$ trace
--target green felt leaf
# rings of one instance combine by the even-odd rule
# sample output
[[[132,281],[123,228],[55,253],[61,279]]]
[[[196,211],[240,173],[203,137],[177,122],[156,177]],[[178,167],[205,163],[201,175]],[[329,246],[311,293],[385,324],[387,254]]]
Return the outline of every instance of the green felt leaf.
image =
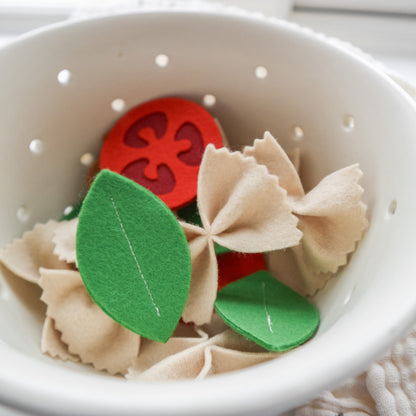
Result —
[[[103,170],[96,178],[85,199],[79,218],[76,240],[76,246],[78,265],[84,284],[95,303],[118,323],[132,331],[150,339],[165,343],[176,327],[185,305],[189,292],[191,273],[191,262],[189,248],[184,234],[176,218],[168,207],[155,195],[135,182],[108,170]]]
[[[225,247],[220,245],[217,243],[215,243],[214,246],[215,254],[217,255],[226,253],[231,251],[231,250]]]
[[[306,299],[274,278],[271,274],[265,271],[260,271],[228,285],[218,292],[215,309],[228,325],[238,332],[262,346],[268,350],[282,352],[300,345],[312,336],[318,327],[320,319],[318,309]]]

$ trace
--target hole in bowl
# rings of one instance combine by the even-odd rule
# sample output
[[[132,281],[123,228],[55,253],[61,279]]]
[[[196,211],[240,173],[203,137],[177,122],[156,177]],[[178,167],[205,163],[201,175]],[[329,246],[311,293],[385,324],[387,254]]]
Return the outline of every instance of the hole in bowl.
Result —
[[[257,66],[255,69],[255,75],[257,79],[265,79],[267,77],[268,73],[267,68],[266,68],[263,66]]]
[[[91,166],[94,162],[94,157],[91,153],[87,152],[88,153],[84,153],[80,158],[80,163],[84,166],[88,167]]]
[[[304,136],[304,132],[302,128],[299,126],[294,126],[292,129],[292,138],[295,142],[299,142],[303,140]]]
[[[29,144],[29,149],[33,154],[38,155],[42,154],[44,149],[44,145],[42,140],[38,139],[33,139]]]
[[[17,209],[16,214],[17,219],[22,223],[24,223],[28,221],[30,217],[30,213],[29,209],[25,206],[22,206]]]
[[[71,214],[72,210],[73,212],[74,207],[72,206],[68,206],[64,209],[63,214],[66,216],[70,214]]]
[[[119,113],[123,111],[125,108],[126,104],[124,100],[120,98],[115,98],[111,103],[111,107],[113,110],[114,111]]]
[[[158,54],[155,58],[155,62],[157,66],[163,68],[167,67],[167,66],[169,62],[169,58],[167,55],[163,54]]]
[[[353,116],[349,114],[348,114],[344,116],[343,125],[345,130],[347,131],[351,131],[354,129],[355,125],[355,120]]]
[[[213,107],[216,103],[216,97],[212,94],[205,94],[203,98],[203,104],[207,107]]]
[[[71,72],[67,69],[63,69],[58,73],[57,78],[58,82],[62,85],[68,85],[71,80],[72,76]]]
[[[397,202],[394,198],[390,203],[387,211],[388,217],[390,217],[394,216],[397,210]]]

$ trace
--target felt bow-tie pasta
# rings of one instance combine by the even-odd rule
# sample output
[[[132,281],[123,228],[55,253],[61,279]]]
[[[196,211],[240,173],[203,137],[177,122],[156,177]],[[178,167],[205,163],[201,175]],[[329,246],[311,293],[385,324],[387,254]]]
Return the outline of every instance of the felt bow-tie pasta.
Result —
[[[236,252],[255,253],[277,250],[299,244],[302,234],[296,227],[297,219],[291,213],[291,209],[286,200],[286,192],[280,185],[277,177],[269,174],[266,168],[256,163],[255,159],[245,157],[239,152],[231,152],[225,148],[216,149],[210,144],[206,150],[201,164],[198,179],[198,196],[197,203],[203,227],[181,223],[190,247],[192,263],[192,275],[189,296],[182,316],[185,322],[193,322],[200,325],[210,321],[216,296],[218,283],[218,269],[214,246],[215,242]]]
[[[54,253],[55,245],[52,240],[59,223],[55,221],[51,220],[44,224],[36,224],[32,230],[25,232],[21,238],[15,240],[3,248],[0,252],[0,261],[3,265],[17,276],[33,283],[37,283],[40,277],[39,268],[64,269],[72,269],[71,265],[61,259]]]
[[[136,358],[139,351],[140,336],[123,327],[115,322],[98,307],[91,299],[85,287],[78,271],[72,270],[54,270],[41,268],[39,284],[43,290],[42,299],[47,305],[47,318],[53,319],[55,329],[61,333],[61,340],[63,344],[67,345],[69,354],[79,356],[84,363],[90,363],[100,370],[106,370],[114,375],[118,373],[125,374],[130,366]],[[43,348],[47,349],[46,344],[51,345],[51,333],[46,326],[44,333],[44,343]]]
[[[52,240],[55,245],[54,253],[61,261],[65,261],[69,264],[77,265],[75,241],[76,241],[76,234],[78,223],[78,217],[68,220],[59,222],[54,231],[53,239]]]
[[[184,379],[202,379],[210,375],[223,373],[249,367],[276,358],[282,354],[268,352],[229,328],[212,337],[208,338],[195,338],[191,342],[189,338],[185,340],[176,340],[182,344],[179,349],[176,345],[169,345],[171,341],[164,345],[160,345],[153,350],[144,350],[144,357],[139,356],[135,365],[130,368],[126,377],[133,381],[162,381]],[[152,354],[158,356],[157,362],[151,358]],[[171,350],[168,354],[160,352],[167,349]],[[142,361],[149,361],[152,365],[148,365]],[[152,347],[155,347],[154,341]]]
[[[339,170],[327,176],[314,188],[305,194],[300,178],[294,166],[284,151],[270,133],[266,132],[263,139],[256,139],[253,146],[244,148],[244,155],[255,158],[259,164],[265,165],[271,174],[279,177],[280,185],[286,189],[288,194],[288,201],[294,214],[299,218],[298,228],[303,232],[303,237],[299,246],[293,248],[293,253],[297,261],[301,276],[302,282],[293,282],[292,276],[280,276],[284,282],[304,295],[311,295],[324,286],[328,278],[332,276],[339,268],[347,263],[348,254],[354,251],[356,244],[362,237],[364,231],[368,225],[368,221],[366,217],[366,205],[361,201],[363,190],[358,183],[362,175],[359,165],[355,164]]]
[[[55,322],[53,319],[47,316],[45,319],[42,331],[41,342],[41,348],[42,352],[48,354],[54,358],[59,358],[64,361],[70,361],[79,362],[81,358],[77,355],[69,353],[68,345],[63,342],[61,338],[62,336],[61,332],[56,329]]]

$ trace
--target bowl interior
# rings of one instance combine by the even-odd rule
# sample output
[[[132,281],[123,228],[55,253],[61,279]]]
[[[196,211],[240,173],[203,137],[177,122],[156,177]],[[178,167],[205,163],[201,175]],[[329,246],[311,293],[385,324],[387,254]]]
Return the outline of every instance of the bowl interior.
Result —
[[[0,377],[0,384],[10,384],[6,390],[10,401],[43,409],[63,410],[54,399],[38,400],[47,396],[46,386],[63,400],[86,412],[126,412],[142,408],[155,415],[164,407],[155,399],[156,391],[163,392],[174,414],[191,414],[204,405],[206,412],[250,412],[254,407],[266,411],[276,406],[281,410],[300,403],[328,385],[356,372],[397,338],[413,319],[416,302],[416,280],[411,247],[416,226],[414,221],[416,178],[412,171],[416,158],[416,111],[410,100],[385,76],[357,57],[314,34],[285,23],[256,18],[181,12],[122,15],[63,25],[25,37],[0,51],[0,106],[1,168],[0,246],[7,243],[37,222],[59,217],[66,206],[72,205],[83,190],[86,167],[80,163],[80,156],[89,152],[97,156],[103,136],[123,112],[139,103],[161,96],[182,96],[203,104],[206,93],[216,97],[215,104],[208,109],[220,122],[232,147],[248,144],[269,129],[287,151],[299,145],[302,157],[302,176],[307,188],[311,188],[327,174],[353,163],[360,163],[371,225],[347,267],[314,299],[322,313],[322,323],[315,338],[300,348],[271,363],[199,383],[188,383],[186,392],[171,385],[143,386],[140,393],[119,380],[95,373],[87,367],[57,362],[40,354],[39,343],[44,309],[32,285],[11,280],[3,270],[0,285],[0,340],[9,362],[29,376],[40,368],[45,387],[36,387],[26,379],[24,385],[5,368]],[[65,393],[54,381],[72,383],[74,391]],[[121,113],[111,108],[114,99],[122,99],[125,105]],[[13,389],[19,384],[27,390],[26,399],[20,399]],[[41,140],[42,152],[35,151],[32,140]],[[250,390],[246,398],[241,398],[241,388]],[[101,397],[107,388],[113,399]],[[199,398],[192,405],[187,395]],[[90,392],[87,397],[83,392],[87,383]],[[212,400],[204,399],[207,388]],[[254,377],[257,383],[243,384]],[[226,382],[228,395],[221,391]]]

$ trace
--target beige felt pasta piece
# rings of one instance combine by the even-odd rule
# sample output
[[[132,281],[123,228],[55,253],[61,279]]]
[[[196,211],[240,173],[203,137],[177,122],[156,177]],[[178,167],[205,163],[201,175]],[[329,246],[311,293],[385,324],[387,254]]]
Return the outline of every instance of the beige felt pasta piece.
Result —
[[[202,161],[198,178],[198,208],[204,228],[214,241],[234,251],[249,253],[269,251],[297,245],[301,237],[301,232],[296,228],[297,220],[291,213],[290,207],[286,201],[286,191],[279,186],[278,178],[269,174],[265,167],[257,164],[254,158],[245,157],[239,152],[231,152],[225,148],[216,149],[210,144],[206,150]]]
[[[298,268],[301,273],[300,280],[289,282],[296,277],[289,278],[279,272],[279,279],[304,295],[311,295],[324,286],[326,282],[341,266],[346,264],[348,255],[355,250],[357,242],[361,239],[364,231],[369,226],[366,217],[366,205],[361,201],[363,190],[358,183],[361,177],[362,173],[357,164],[341,169],[327,176],[313,189],[305,195],[298,175],[295,168],[278,143],[269,133],[265,133],[264,139],[255,141],[254,145],[244,149],[244,154],[253,156],[258,163],[265,164],[270,172],[279,176],[280,184],[287,189],[290,203],[293,212],[299,219],[298,227],[303,233],[303,237],[299,246],[292,248],[294,255],[298,262]],[[277,258],[273,253],[272,257]]]
[[[264,354],[265,350],[258,346],[253,342],[246,339],[242,336],[229,329],[199,344],[192,346],[177,353],[166,357],[145,371],[141,372],[135,371],[130,371],[127,377],[132,380],[162,381],[195,378],[202,377],[199,375],[209,371],[209,363],[206,363],[206,357],[211,356],[205,351],[210,347],[214,345],[224,348],[240,351],[255,353],[260,352]]]
[[[202,228],[189,224],[181,223],[189,244],[191,256],[192,268],[192,272],[190,288],[187,302],[183,311],[182,317],[185,322],[193,322],[198,325],[206,323],[210,321],[212,316],[213,308],[217,293],[218,281],[218,267],[213,243],[209,241]]]
[[[299,218],[299,227],[303,233],[302,246],[306,262],[313,271],[319,273],[335,273],[339,267],[347,263],[347,255],[355,250],[356,244],[362,237],[364,231],[368,226],[368,221],[366,217],[366,205],[360,201],[364,190],[358,183],[362,175],[360,167],[356,164],[334,172],[326,177],[312,190],[302,198],[294,200],[292,204],[294,212]]]
[[[113,374],[125,374],[137,356],[140,343],[140,336],[124,328],[115,322],[107,315],[93,302],[84,286],[79,271],[41,269],[41,276],[39,283],[43,290],[42,299],[47,305],[47,316],[54,320],[56,329],[62,333],[61,339],[67,345],[70,353],[78,355],[83,363],[91,363],[99,370],[106,370]]]
[[[52,240],[54,231],[58,225],[58,222],[51,220],[45,224],[36,224],[32,230],[25,232],[21,238],[15,240],[4,248],[0,253],[0,262],[16,275],[31,282],[37,283],[40,277],[39,268],[60,269],[71,269],[71,266],[61,260],[53,253],[55,246]]]
[[[332,273],[324,273],[314,272],[310,266],[309,262],[305,258],[305,252],[302,247],[302,242],[300,245],[284,251],[283,250],[270,253],[268,257],[268,263],[270,268],[280,281],[290,287],[301,295],[306,296],[314,294],[318,290],[322,289],[333,275]]]
[[[230,328],[218,314],[214,312],[209,323],[199,326],[198,328],[207,334],[209,338],[210,338],[223,332],[228,329]]]
[[[281,355],[280,353],[262,352],[247,352],[229,349],[215,345],[205,348],[204,364],[203,368],[196,378],[200,380],[209,376],[239,370],[271,360]]]
[[[55,245],[54,253],[61,260],[71,264],[76,264],[76,247],[75,249],[76,234],[78,223],[78,218],[75,218],[69,221],[63,221],[58,224],[54,231],[53,239],[52,240]]]
[[[77,362],[81,359],[76,355],[70,353],[67,346],[61,339],[61,332],[55,328],[55,324],[53,319],[49,317],[46,317],[43,327],[42,331],[41,342],[41,352],[47,354],[54,358],[59,358],[65,361],[72,361]]]
[[[288,154],[289,158],[299,176],[301,165],[301,151],[299,147],[297,147],[291,150]]]
[[[295,166],[273,136],[269,132],[265,132],[263,139],[256,139],[252,146],[245,147],[243,152],[245,156],[250,156],[254,157],[257,163],[266,166],[270,174],[277,176],[279,179],[279,183],[287,192],[288,196],[303,196],[304,192],[303,187],[298,174],[298,171]]]
[[[258,165],[254,159],[242,156],[240,152],[231,152],[226,149],[216,149],[209,144],[204,154],[198,178],[198,208],[204,228],[184,223],[181,223],[190,247],[192,263],[191,285],[187,303],[182,316],[185,322],[193,322],[200,325],[210,322],[218,287],[218,269],[214,246],[214,241],[232,250],[240,252],[265,252],[299,244],[302,233],[296,228],[297,218],[291,214],[291,210],[286,200],[286,192],[279,186],[277,177],[270,175],[265,167]]]
[[[141,339],[140,352],[133,365],[129,370],[127,378],[134,377],[134,374],[140,374],[146,371],[165,358],[176,354],[208,340],[208,335],[202,331],[194,328],[193,332],[193,336],[176,336],[175,334],[165,343],[161,343],[144,338]]]

